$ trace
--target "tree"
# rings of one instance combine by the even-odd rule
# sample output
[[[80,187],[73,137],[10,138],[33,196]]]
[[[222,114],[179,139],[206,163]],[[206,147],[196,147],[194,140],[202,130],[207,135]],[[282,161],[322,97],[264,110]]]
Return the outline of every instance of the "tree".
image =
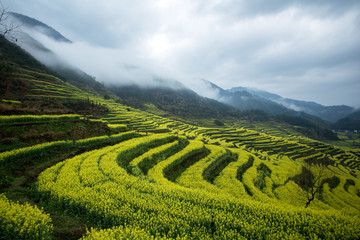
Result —
[[[20,27],[20,26],[13,23],[14,22],[9,21],[9,16],[7,10],[2,3],[1,0],[0,1],[0,38],[5,38],[3,37],[12,38],[15,40],[16,40],[16,38],[11,36],[11,33],[16,29]]]
[[[317,164],[319,165],[309,165],[307,166],[311,174],[308,179],[308,184],[306,193],[307,201],[305,207],[306,208],[308,207],[310,203],[314,200],[316,193],[317,195],[320,191],[322,186],[323,180],[325,180],[326,174],[325,169],[325,165],[321,164]]]
[[[294,182],[298,184],[304,191],[306,199],[305,209],[306,209],[315,198],[317,194],[319,194],[324,183],[327,178],[329,178],[329,174],[326,170],[326,165],[324,164],[306,164],[304,165],[303,165],[301,174],[297,175],[293,178]]]
[[[215,119],[214,122],[215,125],[220,126],[224,126],[224,123],[219,120]]]

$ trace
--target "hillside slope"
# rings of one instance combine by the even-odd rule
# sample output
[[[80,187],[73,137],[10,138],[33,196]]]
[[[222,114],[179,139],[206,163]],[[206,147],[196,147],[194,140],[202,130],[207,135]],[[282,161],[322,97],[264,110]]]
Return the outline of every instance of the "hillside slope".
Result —
[[[333,146],[290,133],[281,137],[248,129],[246,124],[253,124],[265,131],[273,128],[256,120],[270,116],[262,112],[235,112],[249,121],[234,121],[232,127],[225,126],[212,128],[188,124],[182,119],[175,120],[136,109],[119,103],[119,100],[79,89],[48,72],[7,61],[1,63],[1,77],[7,84],[2,93],[7,99],[1,103],[13,110],[36,110],[37,115],[24,115],[0,116],[0,125],[3,147],[0,151],[0,193],[1,221],[8,223],[0,225],[0,238],[9,239],[39,238],[46,239],[127,239],[253,239],[360,239],[360,152]],[[163,110],[182,111],[185,117],[205,117],[209,114],[231,114],[233,109],[198,96],[186,90],[178,92],[167,89],[156,89],[147,93],[137,88],[124,88],[129,103],[141,105],[154,98]],[[272,120],[271,124],[283,129],[290,125]],[[308,197],[314,186],[317,192],[311,201]],[[76,116],[59,114],[63,111],[77,112]],[[85,109],[94,110],[83,119]],[[42,115],[50,110],[59,115]],[[315,185],[311,185],[312,179],[320,179]],[[12,141],[14,145],[7,149],[7,143]]]
[[[332,124],[331,128],[339,130],[360,131],[360,111],[356,111],[344,118],[340,119],[333,124]]]
[[[270,93],[265,91],[257,90],[241,87],[234,87],[227,91],[234,93],[243,91],[247,91],[253,95],[258,97],[264,101],[270,101],[279,105],[285,107],[289,110],[295,110],[301,112],[307,113],[307,114],[315,116],[329,122],[334,122],[344,117],[352,112],[354,108],[347,106],[343,105],[339,106],[324,106],[320,104],[313,102],[296,100],[294,99],[284,98],[276,94]]]
[[[54,41],[66,43],[70,44],[72,42],[54,29],[43,23],[37,20],[21,14],[13,13],[9,13],[9,16],[21,25],[22,31],[17,31],[14,36],[19,39],[13,42],[19,46],[33,57],[41,64],[47,67],[46,71],[51,73],[85,91],[91,91],[103,95],[112,95],[112,93],[102,84],[98,82],[91,76],[81,70],[70,65],[62,60],[53,52],[41,43],[35,38],[34,33],[45,35]],[[29,64],[29,57],[18,51],[20,50],[15,50],[15,47],[8,42],[3,42],[1,43],[7,46],[2,46],[2,51],[10,51],[10,54],[5,53],[7,57],[3,59],[22,65],[23,61],[27,61],[25,65]],[[31,63],[29,67],[40,69],[44,70],[43,66],[39,68],[38,64]],[[13,54],[12,51],[19,54]]]
[[[53,76],[57,74],[50,70],[20,48],[4,39],[0,39],[0,99],[20,101],[20,104],[9,104],[5,102],[0,103],[0,110],[1,114],[64,114],[71,113],[84,114],[84,113],[97,115],[107,113],[107,108],[90,101],[84,92],[58,77]]]
[[[19,23],[22,27],[31,28],[36,28],[41,29],[42,32],[46,35],[57,41],[65,42],[67,43],[71,43],[71,41],[65,37],[60,33],[54,29],[47,25],[33,18],[31,18],[22,14],[17,13],[13,12],[9,12],[8,14],[12,19],[14,22]]]
[[[145,104],[150,103],[154,104],[157,108],[170,114],[176,116],[183,118],[223,118],[240,117],[239,111],[231,107],[212,99],[202,97],[190,90],[185,88],[179,89],[174,89],[167,87],[142,88],[135,85],[130,86],[118,86],[120,87],[112,86],[111,88],[114,93],[120,97],[125,104],[142,109],[146,109]]]
[[[336,140],[338,139],[334,133],[324,125],[317,122],[299,117],[286,117],[285,115],[277,116],[271,116],[262,111],[252,110],[240,111],[230,106],[212,99],[203,97],[190,90],[185,88],[177,90],[167,87],[142,88],[135,85],[131,86],[111,86],[112,91],[122,99],[122,103],[144,110],[148,110],[148,104],[153,104],[156,108],[167,116],[174,116],[189,120],[208,119],[217,119],[223,121],[235,122],[241,120],[252,123],[259,123],[271,122],[277,124],[282,124],[287,125],[286,128],[312,138],[320,140]],[[202,124],[206,123],[202,120]]]
[[[305,239],[310,237],[345,239],[355,239],[360,237],[358,217],[359,213],[360,169],[359,152],[346,150],[300,137],[275,137],[242,128],[208,128],[195,126],[151,114],[79,91],[79,96],[88,97],[105,105],[110,111],[108,115],[96,120],[110,125],[123,124],[134,130],[114,135],[83,139],[78,141],[49,142],[45,145],[40,144],[27,148],[0,153],[0,168],[9,174],[1,188],[8,199],[15,201],[21,199],[42,207],[46,212],[50,212],[54,231],[48,230],[47,234],[56,239],[69,239],[106,237],[117,236],[121,238],[132,236],[144,239],[160,236],[164,239],[184,238],[195,239],[205,239],[213,237],[239,239],[260,238],[264,236],[274,239],[292,238]],[[315,170],[303,170],[306,164],[320,164],[327,175],[321,176],[321,191],[305,210],[307,186],[302,183],[307,175],[318,176]],[[46,229],[51,229],[48,222],[42,222],[40,226]],[[15,235],[22,225],[14,224],[13,231]],[[97,226],[96,230],[86,233],[89,226]],[[18,123],[23,125],[24,119],[12,117]],[[7,229],[0,233],[7,237],[11,230]],[[25,191],[32,183],[32,195]],[[5,117],[0,119],[3,124],[9,124]],[[167,129],[168,133],[150,133]],[[29,222],[30,230],[36,222]]]

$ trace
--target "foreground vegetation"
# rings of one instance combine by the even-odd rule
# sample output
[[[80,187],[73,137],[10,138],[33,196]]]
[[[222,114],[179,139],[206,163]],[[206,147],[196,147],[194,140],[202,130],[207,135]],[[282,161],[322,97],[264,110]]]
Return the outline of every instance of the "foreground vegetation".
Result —
[[[0,155],[1,189],[0,201],[1,209],[1,239],[122,239],[126,238],[141,239],[360,239],[360,150],[339,147],[310,139],[282,126],[271,127],[265,124],[252,126],[244,122],[226,122],[222,124],[212,119],[213,127],[203,127],[149,113],[119,104],[116,99],[82,91],[56,77],[27,69],[18,69],[13,77],[32,83],[31,100],[55,99],[64,105],[70,99],[102,107],[103,115],[83,117],[83,112],[73,115],[33,115],[0,116],[0,126],[3,131],[25,133],[41,130],[43,126],[59,127],[62,139],[45,138],[40,134],[31,134],[36,139],[25,144],[21,137],[14,141],[10,148],[2,148]],[[95,127],[95,123],[98,129],[106,129],[96,136],[88,129]],[[22,105],[22,100],[5,104]],[[70,127],[78,123],[77,133]],[[76,225],[84,228],[75,230]]]

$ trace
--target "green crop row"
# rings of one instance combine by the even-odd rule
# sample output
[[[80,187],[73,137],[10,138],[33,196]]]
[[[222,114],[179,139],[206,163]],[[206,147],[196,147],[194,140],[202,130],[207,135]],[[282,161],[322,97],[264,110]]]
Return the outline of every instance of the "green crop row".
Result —
[[[199,188],[183,187],[176,183],[168,181],[164,172],[180,164],[188,157],[203,150],[204,146],[201,142],[192,141],[183,149],[160,162],[150,169],[147,175],[140,177],[129,174],[126,168],[120,167],[119,163],[126,166],[132,157],[140,156],[145,148],[139,146],[163,137],[149,136],[132,140],[113,146],[83,154],[60,163],[44,171],[39,177],[35,187],[40,199],[50,207],[67,210],[71,214],[82,217],[99,227],[109,229],[94,231],[84,237],[91,239],[96,236],[110,236],[115,239],[134,236],[159,239],[173,239],[177,238],[200,239],[262,239],[266,238],[277,239],[314,239],[318,238],[329,239],[355,239],[360,237],[360,224],[357,218],[330,211],[321,212],[296,208],[289,205],[280,204],[275,200],[264,203],[257,202],[249,199],[238,198],[225,193],[220,189],[216,192],[207,191]],[[252,184],[251,172],[246,172],[243,177],[245,182],[259,199],[271,200]],[[249,170],[256,172],[262,161],[257,159],[255,166]],[[224,170],[228,169],[238,162],[231,162]],[[243,156],[244,152],[238,150],[238,156]],[[153,145],[148,151],[158,146]],[[276,174],[272,168],[272,175]],[[236,167],[233,172],[236,176]],[[232,181],[238,181],[235,177]]]
[[[80,115],[74,114],[70,114],[66,115],[16,115],[4,116],[0,116],[0,124],[10,124],[17,123],[36,122],[50,121],[67,120],[76,120],[80,119]]]
[[[0,194],[0,238],[3,239],[43,239],[52,239],[52,235],[53,227],[49,214],[44,213],[44,211],[32,206],[28,203],[24,204],[15,203],[7,199],[4,194]]]
[[[61,141],[49,142],[28,147],[13,150],[0,153],[0,165],[19,162],[24,159],[31,158],[35,156],[41,156],[45,154],[49,151],[56,150],[67,150],[73,147],[78,147],[87,146],[95,143],[99,143],[109,141],[121,141],[126,139],[135,137],[140,136],[133,132],[127,132],[108,136],[102,136],[79,140],[75,142],[73,141]]]

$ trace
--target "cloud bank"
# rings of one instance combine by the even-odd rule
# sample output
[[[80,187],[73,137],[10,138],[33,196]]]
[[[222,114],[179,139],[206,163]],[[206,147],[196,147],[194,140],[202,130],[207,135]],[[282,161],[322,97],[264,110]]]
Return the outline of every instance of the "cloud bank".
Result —
[[[75,43],[71,44],[55,43],[41,37],[42,43],[57,53],[60,57],[96,77],[99,81],[124,83],[134,81],[140,84],[149,84],[154,77],[166,78],[179,81],[194,88],[198,79],[207,79],[224,88],[242,86],[260,88],[290,98],[315,101],[327,105],[347,104],[352,106],[360,104],[360,1],[355,0],[309,1],[292,0],[286,1],[276,0],[268,1],[202,0],[198,1],[182,0],[158,0],[154,1],[126,0],[95,1],[69,0],[57,1],[35,0],[26,2],[19,0],[3,0],[4,5],[8,6],[10,10],[33,17],[53,27]]]

